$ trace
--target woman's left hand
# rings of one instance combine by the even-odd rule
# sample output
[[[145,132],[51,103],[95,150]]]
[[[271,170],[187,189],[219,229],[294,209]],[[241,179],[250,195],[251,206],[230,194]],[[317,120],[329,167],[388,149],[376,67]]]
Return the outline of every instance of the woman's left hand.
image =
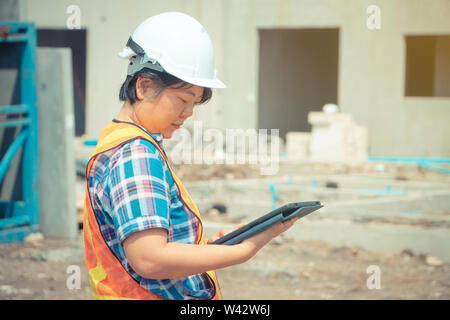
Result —
[[[242,227],[248,223],[242,223],[235,226],[235,227],[231,229],[225,228],[222,229],[217,233],[213,236],[209,238],[207,242],[208,244],[213,242],[224,236],[229,233],[234,231]]]

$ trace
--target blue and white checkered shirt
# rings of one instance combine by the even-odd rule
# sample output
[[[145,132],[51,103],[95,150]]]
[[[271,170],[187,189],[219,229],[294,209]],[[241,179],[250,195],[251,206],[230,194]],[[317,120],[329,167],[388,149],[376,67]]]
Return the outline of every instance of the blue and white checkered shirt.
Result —
[[[109,247],[130,275],[145,289],[163,298],[170,299],[211,299],[214,294],[214,290],[205,276],[200,274],[184,278],[166,279],[147,279],[139,275],[132,269],[127,260],[121,243],[132,233],[153,228],[165,228],[168,232],[168,242],[176,242],[190,244],[194,244],[198,225],[198,220],[193,213],[183,203],[180,199],[179,193],[168,168],[155,146],[143,139],[136,139],[98,156],[93,165],[88,178],[91,203],[103,237]],[[151,134],[153,138],[161,140],[162,136],[157,134]]]

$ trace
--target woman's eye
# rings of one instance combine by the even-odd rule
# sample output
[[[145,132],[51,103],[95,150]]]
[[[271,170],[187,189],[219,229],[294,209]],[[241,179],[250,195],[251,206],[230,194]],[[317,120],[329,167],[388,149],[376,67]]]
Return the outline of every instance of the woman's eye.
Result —
[[[187,101],[181,98],[179,98],[183,103],[187,103]]]

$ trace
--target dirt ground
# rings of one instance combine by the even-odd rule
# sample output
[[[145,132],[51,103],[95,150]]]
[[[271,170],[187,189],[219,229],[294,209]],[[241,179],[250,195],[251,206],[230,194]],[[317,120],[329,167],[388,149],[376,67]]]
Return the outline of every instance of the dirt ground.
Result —
[[[286,237],[266,246],[254,257],[246,263],[217,271],[224,298],[229,299],[406,299],[450,299],[450,264],[410,250],[394,253],[372,252],[352,247],[337,247],[325,242],[315,241],[295,241]],[[84,253],[81,233],[76,240],[68,240],[51,238],[39,239],[29,242],[0,245],[0,299],[92,299],[87,270],[84,264]],[[258,176],[257,170],[247,168],[211,167],[201,167],[187,169],[177,168],[176,172],[183,181],[192,181],[210,179],[239,179]],[[280,168],[280,176],[296,169],[296,174],[309,175],[319,172],[331,174],[353,172],[366,173],[381,169],[372,164],[356,168],[346,166],[285,166]],[[393,165],[383,167],[383,173],[399,180],[439,181],[443,176],[435,172],[424,170],[420,168]],[[80,271],[80,288],[69,289],[67,283],[75,269]],[[377,274],[380,285],[379,289],[368,289],[368,280],[373,279]],[[379,272],[375,274],[373,270],[374,266]]]
[[[224,299],[280,299],[284,300],[307,299],[450,299],[450,264],[446,263],[436,266],[427,264],[425,255],[416,255],[411,251],[395,254],[369,252],[358,248],[334,247],[324,242],[310,241],[302,241],[294,242],[284,238],[284,241],[274,241],[264,248],[254,257],[244,264],[217,271]],[[87,270],[84,266],[82,240],[81,234],[77,240],[45,239],[29,243],[17,243],[0,246],[0,299],[91,299],[91,295]],[[367,272],[368,267],[373,265],[379,266],[380,289],[367,289],[367,279],[374,275],[373,271]],[[81,273],[80,289],[68,289],[67,282],[73,274],[74,268],[69,266],[78,266]]]

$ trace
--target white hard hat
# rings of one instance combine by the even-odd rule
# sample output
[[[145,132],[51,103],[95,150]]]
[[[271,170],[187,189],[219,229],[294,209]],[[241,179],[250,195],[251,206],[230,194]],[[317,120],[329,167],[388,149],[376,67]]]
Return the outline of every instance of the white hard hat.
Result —
[[[190,16],[179,12],[167,12],[150,17],[140,24],[129,39],[125,48],[118,54],[122,58],[131,60],[128,69],[128,74],[132,75],[144,68],[148,68],[159,71],[164,71],[188,83],[209,88],[226,88],[225,84],[217,78],[214,66],[214,52],[211,40],[207,32],[199,22]]]

